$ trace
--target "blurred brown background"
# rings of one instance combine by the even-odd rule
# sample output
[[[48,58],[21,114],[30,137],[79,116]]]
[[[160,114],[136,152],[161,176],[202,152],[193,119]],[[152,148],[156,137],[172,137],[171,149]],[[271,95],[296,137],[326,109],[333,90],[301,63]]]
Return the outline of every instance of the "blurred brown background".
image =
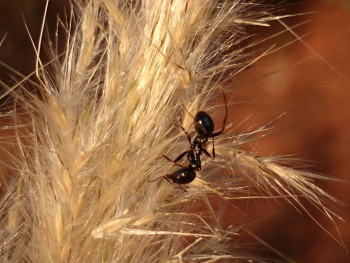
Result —
[[[284,48],[260,60],[250,69],[235,77],[231,84],[233,89],[231,102],[243,102],[230,107],[229,122],[237,123],[248,116],[252,115],[242,128],[264,124],[286,111],[288,115],[276,124],[277,132],[263,139],[256,147],[260,155],[286,155],[291,154],[312,162],[308,169],[335,178],[350,181],[349,169],[350,157],[350,6],[350,0],[307,0],[303,1],[273,1],[277,3],[285,2],[285,13],[304,13],[304,15],[282,20],[290,27],[303,22],[307,23],[294,29],[300,37],[305,35],[304,39],[325,61],[321,59],[299,41]],[[297,262],[350,262],[350,257],[344,249],[306,215],[299,213],[286,203],[272,203],[262,207],[254,207],[257,217],[272,214],[267,218],[256,221],[249,229],[279,251]],[[0,48],[0,60],[24,74],[32,72],[35,64],[35,56],[25,29],[22,14],[36,44],[38,39],[45,0],[0,0],[0,39],[7,33],[6,37]],[[350,249],[350,184],[330,181],[316,183],[345,204],[336,209],[347,223],[336,221],[345,245]],[[47,20],[50,36],[54,38],[57,11],[63,16],[69,1],[53,0],[50,4]],[[285,29],[280,23],[276,22],[269,28],[250,29],[259,39]],[[295,40],[294,36],[287,32],[266,42],[265,50],[275,44],[280,46]],[[333,235],[339,239],[336,229],[333,224],[321,216],[316,219]],[[8,83],[13,83],[6,70],[0,68],[0,80]],[[262,250],[261,255],[275,257],[269,253]],[[260,47],[257,53],[262,52],[265,48]]]
[[[266,123],[283,112],[287,112],[286,116],[276,124],[277,128],[275,132],[258,143],[257,148],[260,155],[292,155],[310,161],[308,169],[331,177],[346,180],[348,183],[330,182],[317,182],[317,185],[345,203],[336,210],[347,223],[336,221],[345,244],[350,249],[350,170],[349,165],[350,147],[350,1],[332,0],[309,0],[289,7],[296,13],[309,13],[304,15],[283,20],[289,27],[304,22],[308,23],[294,29],[300,36],[306,35],[304,39],[326,62],[321,59],[299,41],[257,62],[253,67],[237,77],[232,84],[235,89],[233,101],[245,101],[247,102],[231,107],[229,122],[234,122],[251,114],[253,115],[242,129]],[[350,257],[345,249],[337,243],[305,214],[300,214],[284,202],[276,211],[275,203],[261,207],[261,211],[254,211],[259,215],[266,215],[270,210],[271,216],[255,223],[250,229],[270,245],[297,262],[332,262],[341,263],[350,262]],[[266,49],[276,43],[280,46],[294,40],[294,36],[287,32],[266,43]],[[332,223],[323,216],[317,216],[317,220],[334,236],[339,239],[336,229]],[[258,31],[263,36],[285,29],[280,23],[276,22],[273,27]],[[317,215],[315,209],[308,208]]]

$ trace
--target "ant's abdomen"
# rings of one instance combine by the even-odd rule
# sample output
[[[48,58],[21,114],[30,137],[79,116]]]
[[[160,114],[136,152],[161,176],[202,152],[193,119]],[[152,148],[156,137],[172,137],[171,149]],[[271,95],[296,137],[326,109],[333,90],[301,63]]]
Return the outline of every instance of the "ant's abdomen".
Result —
[[[169,179],[175,183],[180,184],[187,184],[191,182],[195,179],[196,175],[195,171],[194,171],[190,168],[184,168],[186,169],[182,169],[172,174],[167,176],[168,178]]]

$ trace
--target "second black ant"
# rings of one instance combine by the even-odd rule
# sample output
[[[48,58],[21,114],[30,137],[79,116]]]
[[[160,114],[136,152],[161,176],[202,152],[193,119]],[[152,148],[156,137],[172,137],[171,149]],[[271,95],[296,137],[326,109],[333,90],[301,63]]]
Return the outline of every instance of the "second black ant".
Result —
[[[171,174],[167,174],[162,177],[169,181],[169,182],[179,184],[180,188],[185,191],[181,186],[181,184],[187,184],[193,181],[196,176],[196,171],[201,171],[201,156],[202,152],[209,157],[213,159],[215,158],[214,138],[222,134],[225,127],[228,114],[228,109],[226,99],[224,92],[222,92],[224,98],[225,106],[225,113],[223,122],[221,130],[214,132],[214,123],[212,119],[209,114],[203,111],[199,111],[194,118],[194,122],[196,134],[192,143],[189,133],[181,126],[179,127],[184,131],[186,135],[190,145],[190,149],[182,153],[176,158],[172,160],[167,156],[163,154],[162,156],[166,159],[174,164],[174,165],[182,167],[182,169],[180,169]],[[211,137],[213,140],[213,144],[212,155],[204,148],[207,142]],[[187,155],[188,164],[186,165],[181,164],[177,163],[186,155]],[[149,181],[150,182],[158,180],[159,178]]]

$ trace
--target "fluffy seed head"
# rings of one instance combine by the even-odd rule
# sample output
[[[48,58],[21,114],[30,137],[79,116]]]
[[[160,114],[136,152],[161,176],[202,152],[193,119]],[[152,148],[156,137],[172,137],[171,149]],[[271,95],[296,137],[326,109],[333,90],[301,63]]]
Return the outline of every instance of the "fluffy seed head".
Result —
[[[274,17],[262,10],[258,4],[246,1],[177,0],[173,1],[155,0],[136,1],[110,0],[74,1],[69,21],[59,23],[68,36],[63,54],[51,47],[52,61],[48,66],[42,64],[40,57],[40,42],[37,49],[36,91],[31,93],[23,85],[27,78],[12,87],[5,86],[15,102],[12,111],[14,132],[11,141],[15,153],[11,154],[11,168],[14,174],[0,205],[3,213],[1,235],[4,242],[0,247],[1,257],[10,262],[181,262],[255,259],[235,249],[238,227],[222,228],[218,214],[212,206],[212,202],[228,202],[238,197],[248,197],[245,187],[251,181],[262,196],[272,196],[278,193],[297,206],[304,208],[299,199],[305,198],[332,219],[333,215],[326,202],[336,201],[310,181],[321,177],[282,166],[273,158],[257,157],[243,147],[268,129],[272,123],[246,134],[235,134],[230,130],[215,139],[216,160],[203,157],[205,171],[197,172],[195,180],[183,190],[161,178],[179,169],[163,158],[162,153],[174,157],[189,148],[189,144],[178,124],[188,131],[193,131],[193,117],[214,96],[219,96],[224,81],[246,68],[256,60],[245,53],[254,43],[241,48],[240,43],[247,38],[242,28],[247,25],[266,26]]]

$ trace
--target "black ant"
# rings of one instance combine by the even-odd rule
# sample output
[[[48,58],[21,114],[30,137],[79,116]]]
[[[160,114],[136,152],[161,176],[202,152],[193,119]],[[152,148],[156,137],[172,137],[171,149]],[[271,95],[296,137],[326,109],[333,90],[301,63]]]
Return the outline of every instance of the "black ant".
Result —
[[[172,160],[167,156],[163,154],[162,156],[166,159],[174,164],[174,165],[182,167],[182,169],[178,170],[171,174],[167,174],[163,177],[170,182],[179,184],[180,188],[185,191],[181,186],[181,184],[187,184],[191,182],[195,179],[196,175],[195,171],[201,171],[201,159],[200,159],[202,152],[212,159],[216,158],[215,157],[214,138],[222,134],[224,130],[226,123],[228,113],[228,109],[226,99],[224,92],[222,92],[224,98],[225,106],[225,113],[223,122],[221,130],[214,132],[214,123],[212,119],[209,114],[203,111],[198,112],[194,117],[195,129],[197,135],[192,142],[189,134],[181,125],[180,127],[185,133],[190,144],[190,149],[180,154],[176,159]],[[210,137],[213,139],[213,146],[212,155],[205,149],[203,148],[206,144]],[[188,166],[176,163],[183,158],[187,153]],[[155,181],[159,179],[158,178],[149,182]]]

